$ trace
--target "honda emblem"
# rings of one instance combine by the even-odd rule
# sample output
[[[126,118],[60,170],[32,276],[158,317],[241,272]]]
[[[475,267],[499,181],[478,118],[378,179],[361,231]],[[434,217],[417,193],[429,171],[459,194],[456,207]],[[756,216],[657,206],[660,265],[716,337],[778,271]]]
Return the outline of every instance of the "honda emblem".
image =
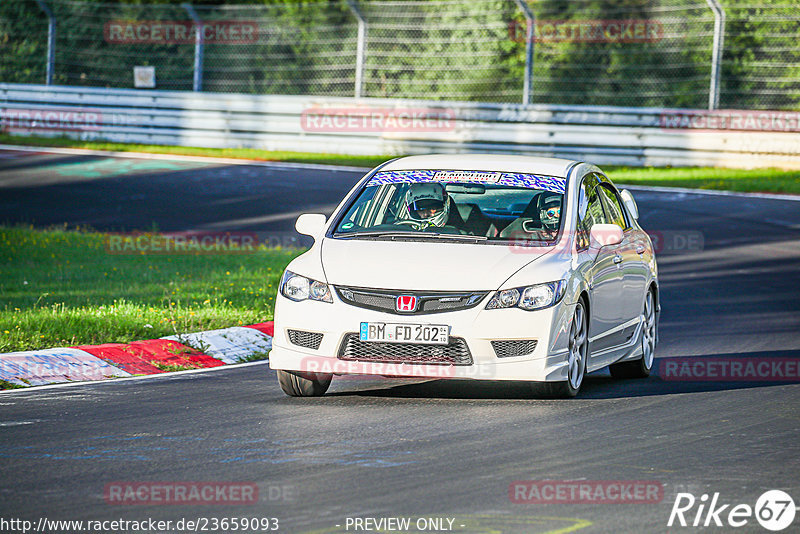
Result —
[[[402,295],[397,297],[396,302],[396,310],[400,312],[412,312],[416,310],[417,302],[417,298],[414,296],[406,295]]]

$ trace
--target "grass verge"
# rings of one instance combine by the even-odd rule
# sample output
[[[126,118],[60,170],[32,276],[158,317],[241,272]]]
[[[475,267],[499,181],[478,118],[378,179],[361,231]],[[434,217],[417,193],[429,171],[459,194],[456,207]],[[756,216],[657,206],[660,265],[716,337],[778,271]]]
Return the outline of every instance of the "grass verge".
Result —
[[[259,351],[250,354],[246,356],[239,357],[237,361],[240,363],[245,363],[264,360],[268,360],[268,352],[263,352]]]
[[[26,387],[15,383],[9,382],[5,380],[0,379],[0,390],[5,389],[22,389]]]
[[[108,254],[106,247],[107,234],[61,228],[38,230],[28,227],[0,227],[0,353],[63,346],[132,341],[267,321],[272,319],[279,278],[286,264],[301,253],[302,249],[259,248],[250,253],[132,255]]]
[[[800,194],[800,171],[773,169],[733,169],[700,167],[662,168],[647,168],[613,167],[602,167],[616,184],[645,185],[745,192],[760,192]]]
[[[161,362],[155,361],[149,362],[154,366],[163,371],[168,372],[172,372],[190,370],[198,369],[199,367],[192,365],[168,364]]]
[[[800,194],[800,170],[755,169],[749,170],[701,167],[647,168],[603,166],[603,168],[615,182],[621,184],[644,185],[752,192],[763,192]],[[79,148],[124,152],[134,152],[232,158],[266,161],[325,164],[367,167],[373,167],[396,156],[385,155],[361,156],[321,153],[290,152],[240,148],[228,149],[127,144],[98,141],[78,141],[63,137],[24,137],[0,134],[0,144]]]

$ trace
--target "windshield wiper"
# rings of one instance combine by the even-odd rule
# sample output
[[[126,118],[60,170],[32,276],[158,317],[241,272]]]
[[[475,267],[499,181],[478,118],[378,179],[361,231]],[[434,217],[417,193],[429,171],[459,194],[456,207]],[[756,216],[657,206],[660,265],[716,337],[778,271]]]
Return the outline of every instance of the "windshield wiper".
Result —
[[[484,236],[465,235],[459,234],[453,234],[430,232],[423,232],[414,235],[418,236],[429,237],[427,236],[441,237],[447,239],[459,240],[480,241],[484,241],[488,240],[488,237]]]
[[[341,238],[366,237],[412,236],[417,234],[417,232],[381,231],[364,231],[362,232],[334,233],[332,237]]]
[[[452,234],[433,232],[416,232],[412,231],[408,232],[390,231],[369,231],[365,232],[343,233],[335,233],[333,237],[342,238],[369,237],[383,237],[428,238],[440,238],[456,240],[479,241],[485,241],[489,238],[485,236],[476,236],[456,234]]]

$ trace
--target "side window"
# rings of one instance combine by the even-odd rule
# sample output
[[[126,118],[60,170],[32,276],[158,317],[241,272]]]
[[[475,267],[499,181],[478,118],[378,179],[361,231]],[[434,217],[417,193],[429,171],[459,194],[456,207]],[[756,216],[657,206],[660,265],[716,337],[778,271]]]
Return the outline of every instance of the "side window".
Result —
[[[362,193],[351,208],[345,217],[341,220],[340,227],[342,223],[349,222],[364,226],[366,225],[366,211],[369,204],[379,187],[368,187]]]
[[[376,186],[366,188],[341,223],[351,222],[356,224],[361,227],[366,228],[385,223],[387,218],[387,210],[392,198],[396,194],[398,187],[393,184],[388,185]]]
[[[582,249],[588,247],[590,242],[589,237],[591,229],[594,224],[602,224],[607,222],[601,201],[598,192],[598,182],[592,175],[588,175],[580,186],[579,197],[577,233],[577,248]]]
[[[619,226],[624,230],[629,228],[621,201],[616,193],[610,188],[604,185],[598,188],[600,191],[608,211],[610,222]]]

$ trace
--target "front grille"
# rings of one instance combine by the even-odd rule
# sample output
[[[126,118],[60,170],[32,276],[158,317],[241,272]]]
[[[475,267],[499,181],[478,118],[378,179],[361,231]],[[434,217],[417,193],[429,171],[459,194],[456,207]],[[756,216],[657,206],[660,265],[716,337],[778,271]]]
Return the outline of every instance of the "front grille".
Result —
[[[315,350],[319,348],[324,334],[311,332],[295,330],[290,329],[288,332],[290,342],[296,345]]]
[[[366,308],[371,308],[385,310],[395,310],[395,305],[396,297],[372,294],[360,293],[352,292],[352,298],[348,301],[354,304]],[[349,296],[351,293],[345,293]],[[347,302],[347,298],[343,299]]]
[[[465,296],[461,297],[445,297],[445,301],[441,301],[441,297],[424,300],[421,305],[422,312],[433,313],[447,311],[451,311],[471,307],[466,305],[469,298],[469,296]]]
[[[343,302],[359,307],[401,315],[412,315],[438,313],[474,308],[489,292],[431,292],[384,290],[362,288],[340,287],[336,286],[335,290]],[[411,312],[401,312],[396,310],[396,298],[401,295],[408,296],[415,296],[418,301],[416,310]]]
[[[447,345],[424,345],[408,343],[365,342],[360,340],[358,333],[348,333],[345,337],[339,349],[338,358],[344,360],[352,360],[374,362],[397,363],[432,364],[472,365],[473,359],[464,338],[452,337]]]
[[[533,353],[537,345],[537,340],[496,340],[491,342],[493,348],[498,358],[510,357],[527,355]]]

